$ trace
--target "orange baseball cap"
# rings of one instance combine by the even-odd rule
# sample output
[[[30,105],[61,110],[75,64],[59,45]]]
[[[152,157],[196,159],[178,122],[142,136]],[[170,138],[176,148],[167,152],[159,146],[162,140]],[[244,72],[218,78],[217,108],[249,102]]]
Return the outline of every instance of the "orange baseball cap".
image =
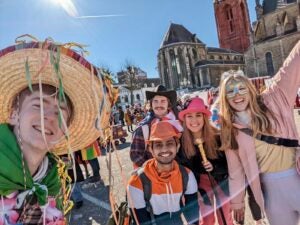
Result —
[[[181,137],[181,133],[171,124],[175,122],[180,123],[178,120],[174,121],[168,120],[163,120],[165,121],[160,121],[153,124],[152,123],[151,129],[150,136],[148,140],[146,141],[148,145],[150,141],[162,141],[168,139],[172,137],[179,138]]]

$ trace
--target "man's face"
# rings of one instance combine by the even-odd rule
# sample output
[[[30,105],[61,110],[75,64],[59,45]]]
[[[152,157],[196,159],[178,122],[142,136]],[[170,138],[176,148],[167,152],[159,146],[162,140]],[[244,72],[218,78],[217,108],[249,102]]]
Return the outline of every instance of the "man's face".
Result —
[[[50,149],[58,142],[63,135],[63,130],[59,126],[59,112],[57,104],[58,104],[56,97],[45,94],[43,96],[44,124],[44,128],[45,137],[47,144],[45,143],[42,132],[41,119],[41,111],[40,96],[39,91],[35,91],[31,94],[25,96],[24,100],[20,104],[19,113],[19,117],[16,110],[12,113],[10,124],[14,126],[14,132],[18,137],[18,132],[24,146],[29,146],[35,149],[46,151],[48,150],[47,147]],[[69,117],[68,108],[65,103],[61,103],[61,108],[64,119],[66,122],[70,119]]]
[[[157,162],[164,165],[169,164],[171,164],[175,157],[177,152],[178,147],[179,149],[179,143],[178,145],[173,137],[170,138],[162,141],[153,141],[150,146],[150,150],[153,156],[153,158],[155,158]]]
[[[156,95],[152,100],[152,108],[154,112],[155,115],[160,118],[166,115],[167,115],[168,111],[168,107],[169,103],[168,102],[168,98],[164,96]]]

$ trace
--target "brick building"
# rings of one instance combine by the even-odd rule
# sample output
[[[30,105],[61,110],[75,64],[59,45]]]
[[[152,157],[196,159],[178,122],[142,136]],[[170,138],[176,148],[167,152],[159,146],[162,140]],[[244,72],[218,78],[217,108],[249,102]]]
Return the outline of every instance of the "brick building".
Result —
[[[300,38],[300,0],[256,0],[256,7],[255,7],[257,19],[253,24],[251,29],[249,17],[247,0],[215,0],[214,3],[215,14],[220,46],[244,53],[245,65],[245,72],[248,77],[265,76],[272,76],[276,73],[291,50]]]
[[[250,45],[250,38],[251,30],[250,21],[247,2],[246,0],[214,0],[214,8],[218,34],[220,48],[231,49],[238,52],[243,53],[247,50]]]
[[[253,24],[253,29],[252,36],[253,42],[249,49],[245,53],[246,72],[250,77],[259,76],[274,75],[282,65],[285,59],[298,40],[300,40],[300,3],[295,0],[265,0],[261,2],[256,0],[256,8],[257,20]]]

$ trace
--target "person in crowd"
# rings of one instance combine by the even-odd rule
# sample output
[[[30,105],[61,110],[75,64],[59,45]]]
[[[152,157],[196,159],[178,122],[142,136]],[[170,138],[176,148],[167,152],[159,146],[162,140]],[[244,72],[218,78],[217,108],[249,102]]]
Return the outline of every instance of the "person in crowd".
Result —
[[[216,129],[210,124],[209,119],[211,114],[204,102],[200,97],[193,97],[185,102],[183,110],[179,112],[179,118],[183,123],[184,130],[181,139],[181,143],[182,145],[177,155],[177,161],[192,170],[196,177],[200,193],[201,194],[200,207],[203,220],[203,225],[208,225],[215,224],[216,218],[219,224],[233,225],[229,201],[228,178],[228,172],[227,163],[224,151],[219,151],[220,143],[220,138]],[[207,160],[203,159],[198,145],[199,140],[203,145],[203,146]],[[217,206],[215,207],[214,200],[216,199]],[[217,210],[215,215],[215,208],[218,209]]]
[[[266,88],[264,92],[258,95],[254,87],[248,79],[241,73],[237,71],[230,71],[223,75],[224,77],[220,87],[220,114],[222,115],[221,124],[221,133],[222,147],[225,151],[229,167],[229,181],[231,197],[231,204],[234,211],[234,218],[238,221],[242,221],[244,218],[245,202],[244,204],[245,188],[245,184],[248,183],[259,206],[262,214],[265,212],[271,225],[295,225],[300,223],[300,187],[300,178],[299,174],[300,170],[300,153],[298,140],[299,138],[296,127],[293,114],[293,109],[295,97],[300,84],[300,72],[299,68],[300,56],[300,42],[298,42],[289,55],[282,66],[274,77],[271,86]]]
[[[129,107],[129,105],[126,106],[125,116],[125,120],[127,127],[128,132],[133,132],[133,128],[132,126],[133,120],[132,122],[133,115],[130,110]]]
[[[192,171],[178,164],[175,160],[176,154],[180,147],[179,138],[181,134],[178,131],[172,124],[179,121],[171,123],[168,120],[155,122],[153,125],[152,123],[150,136],[146,142],[153,157],[145,163],[144,167],[131,177],[127,188],[128,192],[129,205],[134,214],[135,214],[139,224],[160,224],[169,225],[174,224],[178,225],[189,224],[198,224],[199,214],[199,209],[197,195],[197,184]],[[151,196],[147,202],[145,199],[145,190],[151,190]],[[145,179],[149,180],[150,188],[145,188]],[[181,217],[182,211],[184,216],[184,221]],[[142,179],[142,175],[147,177]],[[183,181],[186,177],[186,183]],[[184,204],[182,198],[184,196]]]
[[[119,124],[120,122],[122,126],[125,126],[124,118],[124,114],[125,115],[123,110],[121,105],[120,107],[119,105],[118,109],[119,115]]]
[[[146,150],[146,141],[144,141],[148,139],[150,133],[150,129],[151,123],[155,122],[159,120],[176,120],[176,117],[172,109],[172,107],[176,105],[176,101],[177,97],[176,91],[173,90],[169,91],[162,85],[158,85],[154,91],[146,91],[146,99],[150,101],[150,105],[152,110],[150,114],[149,114],[142,120],[133,134],[133,137],[130,149],[130,156],[131,160],[134,164],[134,167],[141,167],[146,160],[153,158],[150,152]],[[178,128],[180,132],[182,128]]]
[[[102,184],[104,184],[103,180],[101,179],[100,172],[100,165],[98,159],[98,158],[101,154],[101,150],[100,149],[98,139],[91,144],[87,146],[81,150],[82,160],[89,163],[92,169],[93,174],[90,178],[89,176],[89,182],[96,183],[94,182],[99,182]]]

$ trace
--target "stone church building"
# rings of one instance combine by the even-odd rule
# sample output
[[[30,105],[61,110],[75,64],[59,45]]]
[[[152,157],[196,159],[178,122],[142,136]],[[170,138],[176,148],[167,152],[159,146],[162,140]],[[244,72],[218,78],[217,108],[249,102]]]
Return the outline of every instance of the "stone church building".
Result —
[[[173,89],[175,90],[188,88],[191,89],[200,89],[214,87],[218,86],[220,81],[220,77],[223,72],[232,69],[244,69],[244,58],[242,53],[224,48],[207,47],[202,41],[197,38],[196,34],[193,34],[182,25],[171,23],[164,37],[158,53],[158,68],[161,81],[168,89]]]
[[[165,35],[159,50],[158,57],[158,68],[160,77],[163,84],[170,89],[194,88],[208,88],[214,86],[218,86],[222,72],[232,69],[242,69],[248,77],[267,76],[273,76],[282,65],[285,59],[293,47],[300,38],[300,0],[256,0],[256,7],[255,7],[257,19],[251,26],[249,15],[247,0],[214,0],[213,3],[220,48],[207,47],[204,43],[182,25],[171,23],[168,30]]]
[[[232,49],[239,52],[244,53],[245,63],[245,74],[250,77],[263,76],[267,75],[272,76],[277,72],[293,47],[300,38],[300,0],[256,0],[256,7],[255,7],[257,19],[251,28],[250,23],[247,2],[246,0],[215,0],[214,5],[217,28],[218,28],[219,42],[221,47]]]

